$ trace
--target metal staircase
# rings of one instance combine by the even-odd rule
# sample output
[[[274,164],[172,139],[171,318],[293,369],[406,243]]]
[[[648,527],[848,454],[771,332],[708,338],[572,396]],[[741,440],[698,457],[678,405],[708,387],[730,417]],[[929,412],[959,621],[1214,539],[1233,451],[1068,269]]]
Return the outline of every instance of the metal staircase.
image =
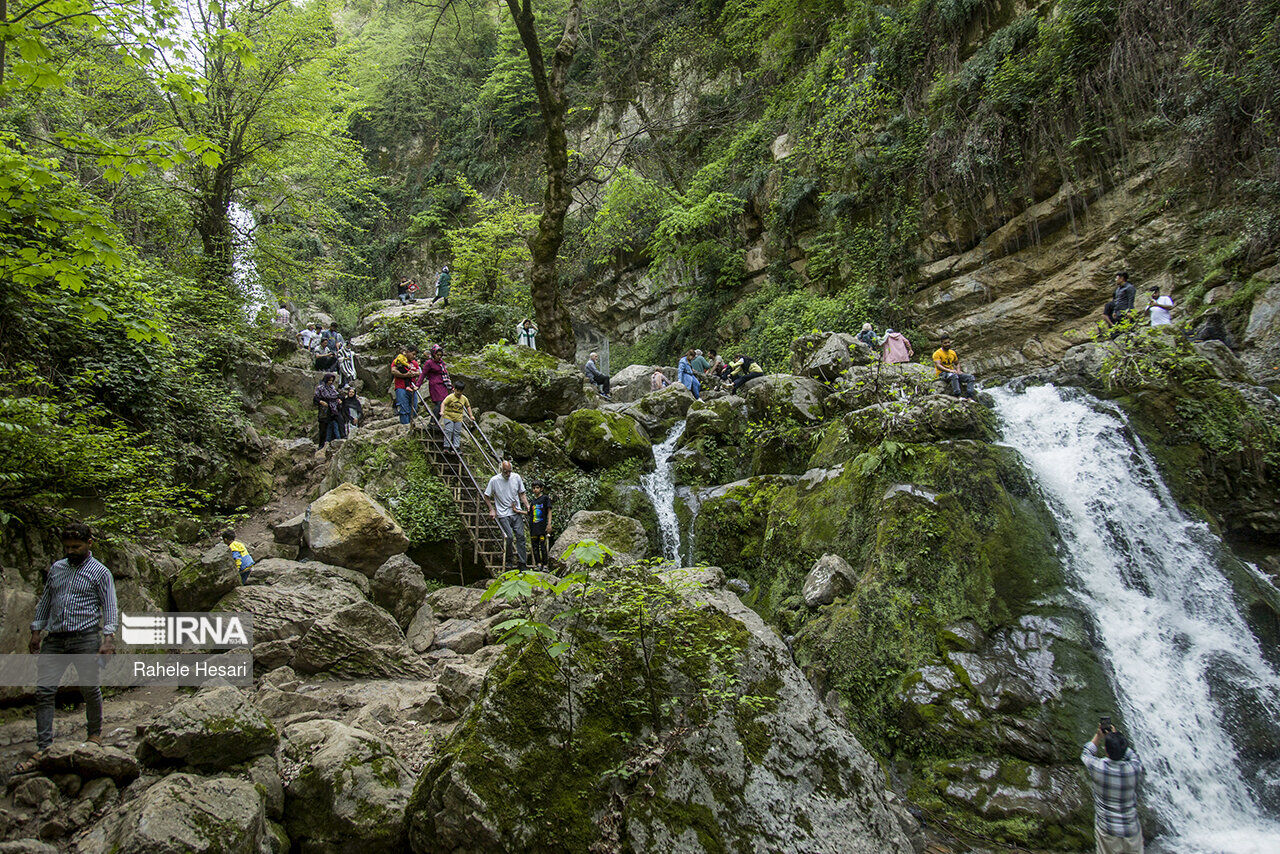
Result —
[[[418,437],[437,476],[450,488],[473,543],[474,562],[493,578],[508,569],[505,541],[501,529],[491,516],[483,493],[489,477],[500,470],[501,458],[477,424],[464,424],[459,454],[445,447],[442,425],[427,403],[422,403],[413,422],[414,435]]]

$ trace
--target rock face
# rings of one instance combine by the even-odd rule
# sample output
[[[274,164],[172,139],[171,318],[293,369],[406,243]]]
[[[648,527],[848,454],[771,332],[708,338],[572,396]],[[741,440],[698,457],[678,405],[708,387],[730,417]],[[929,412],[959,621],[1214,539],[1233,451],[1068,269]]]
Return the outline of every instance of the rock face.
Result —
[[[964,398],[958,398],[947,395],[932,395],[912,401],[877,404],[849,413],[844,420],[854,441],[871,444],[887,439],[902,442],[927,442],[948,439],[975,439],[992,442],[996,437],[996,421],[993,413],[980,403]]]
[[[385,508],[353,484],[344,483],[312,502],[307,511],[304,535],[313,556],[323,562],[358,570],[371,577],[387,559],[406,550],[408,546],[407,537]]]
[[[785,418],[801,422],[819,421],[823,416],[823,401],[828,392],[816,380],[788,375],[776,374],[753,379],[744,386],[744,395],[749,419],[758,420]]]
[[[291,839],[305,851],[380,854],[404,851],[405,806],[413,787],[412,775],[383,740],[363,730],[330,720],[316,720],[288,726],[280,752],[285,766],[285,802],[284,825]]]
[[[564,428],[568,453],[573,460],[589,468],[603,468],[631,459],[638,460],[643,468],[652,469],[654,465],[652,448],[649,439],[636,421],[623,415],[596,410],[580,409],[568,416]]]
[[[77,849],[85,854],[107,851],[124,854],[255,854],[268,849],[268,827],[263,802],[253,784],[245,780],[224,778],[206,778],[180,773],[167,776],[133,800],[125,802],[77,843]]]
[[[828,554],[821,556],[805,578],[802,589],[802,595],[808,607],[817,607],[831,604],[838,597],[846,594],[851,591],[856,583],[856,574],[850,565],[842,558],[837,555]]]
[[[656,366],[638,365],[628,365],[611,376],[611,396],[614,401],[623,403],[636,401],[650,393],[651,376]],[[674,368],[664,368],[664,373],[673,384],[676,379],[676,373]]]
[[[76,744],[55,741],[43,754],[39,766],[43,774],[73,773],[84,779],[107,777],[123,785],[139,777],[139,764],[133,757],[114,747],[100,747],[90,743]]]
[[[793,342],[791,356],[791,370],[793,374],[833,383],[841,378],[853,365],[869,365],[875,358],[875,353],[851,334],[825,332],[801,337]]]
[[[406,661],[408,650],[403,634],[394,619],[386,612],[369,602],[361,600],[317,619],[296,644],[291,666],[301,673],[328,672],[349,677],[383,675],[407,675],[415,671],[415,665]]]
[[[614,556],[607,562],[611,565],[627,565],[644,559],[648,554],[649,540],[642,523],[637,520],[607,511],[578,511],[571,519],[568,525],[556,539],[551,548],[551,559],[557,563],[565,562],[565,553],[577,543],[590,540],[602,543],[614,551]],[[571,555],[567,562],[572,567],[579,562]]]
[[[389,613],[403,629],[407,629],[424,598],[427,591],[424,575],[420,567],[405,554],[390,557],[376,572],[371,582],[371,594],[375,603]]]
[[[675,423],[684,418],[689,408],[696,401],[691,392],[683,384],[675,383],[663,389],[646,394],[623,411],[642,426],[649,436],[656,437],[664,435]]]
[[[466,393],[476,411],[497,411],[517,421],[540,421],[568,414],[585,403],[584,387],[585,376],[580,368],[528,347],[489,345],[478,356],[456,359],[449,363],[450,376],[455,380],[465,380]]]
[[[206,689],[175,704],[148,725],[139,752],[144,761],[155,765],[168,761],[212,768],[225,768],[274,751],[279,737],[274,726],[251,704],[239,689],[231,686],[219,686]]]
[[[888,365],[880,363],[872,366],[850,368],[841,378],[834,393],[824,400],[824,406],[828,415],[853,411],[881,403],[907,401],[920,397],[938,394],[942,389],[933,366],[913,363]]]
[[[208,611],[225,595],[240,585],[240,579],[232,554],[226,545],[219,543],[204,553],[199,559],[187,565],[172,581],[171,593],[178,611],[198,612]]]
[[[698,691],[681,668],[694,668],[700,642],[729,643],[742,689],[762,699],[748,712],[738,703],[715,707],[695,730],[672,731],[670,719],[659,717],[660,734],[650,729],[654,718],[625,701],[646,691],[635,646],[603,633],[591,647],[600,654],[574,656],[578,686],[574,727],[581,732],[633,732],[631,748],[616,738],[565,743],[561,735],[568,722],[564,688],[541,648],[527,646],[506,656],[490,671],[478,713],[470,715],[419,779],[408,809],[410,845],[419,854],[465,850],[584,850],[622,834],[636,851],[757,850],[907,854],[912,848],[884,799],[881,771],[849,733],[831,719],[773,631],[731,593],[720,588],[724,575],[715,570],[681,580],[650,578],[651,593],[665,603],[654,629],[683,651],[664,659],[656,678],[671,692]],[[646,769],[643,789],[625,783],[601,784],[600,775],[620,766]],[[552,792],[560,805],[554,822],[544,822],[539,802]]]

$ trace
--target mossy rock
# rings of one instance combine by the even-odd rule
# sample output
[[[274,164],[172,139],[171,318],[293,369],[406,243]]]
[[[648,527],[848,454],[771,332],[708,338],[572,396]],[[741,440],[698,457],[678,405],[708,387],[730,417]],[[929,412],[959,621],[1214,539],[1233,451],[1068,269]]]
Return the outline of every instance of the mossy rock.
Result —
[[[652,445],[642,429],[634,420],[624,415],[599,410],[579,409],[569,415],[564,426],[567,450],[570,457],[583,466],[593,469],[606,468],[630,459],[638,459],[645,470],[654,469]]]
[[[648,554],[660,554],[662,543],[657,514],[652,502],[645,490],[640,485],[631,483],[616,483],[601,486],[596,499],[588,509],[613,512],[612,513],[637,520],[643,525],[649,544]]]
[[[696,562],[719,566],[732,576],[751,576],[764,559],[763,545],[770,505],[780,490],[789,484],[792,478],[774,477],[756,477],[712,489],[702,494],[697,514],[693,521],[694,558]]]
[[[682,445],[672,454],[674,482],[679,485],[698,487],[712,486],[735,480],[748,475],[750,459],[739,445],[721,441],[714,437],[705,436]]]
[[[926,442],[950,439],[974,439],[993,442],[997,436],[995,415],[985,406],[972,400],[944,395],[932,395],[914,400],[876,404],[847,414],[843,419],[853,443],[872,444],[886,440],[902,442]]]
[[[677,444],[678,449],[702,438],[708,438],[713,440],[734,442],[746,425],[746,403],[744,399],[736,396],[729,396],[710,400],[700,400],[691,404],[686,414],[686,428]]]
[[[477,355],[453,359],[448,366],[452,379],[465,381],[465,392],[476,411],[494,411],[514,420],[525,422],[537,422],[568,414],[585,403],[584,376],[578,368],[545,353],[525,347],[495,344],[486,347]]]
[[[485,412],[478,417],[479,426],[499,456],[519,462],[535,462],[539,467],[556,469],[572,467],[572,463],[565,452],[563,445],[544,435],[532,426],[523,424],[496,412]]]

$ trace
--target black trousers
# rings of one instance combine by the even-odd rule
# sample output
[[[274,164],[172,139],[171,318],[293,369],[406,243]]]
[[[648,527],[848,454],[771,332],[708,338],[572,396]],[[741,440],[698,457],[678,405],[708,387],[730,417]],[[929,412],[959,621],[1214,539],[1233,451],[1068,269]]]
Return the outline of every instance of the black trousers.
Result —
[[[534,563],[538,565],[549,565],[549,553],[547,541],[548,540],[546,528],[540,529],[531,526],[530,533]]]

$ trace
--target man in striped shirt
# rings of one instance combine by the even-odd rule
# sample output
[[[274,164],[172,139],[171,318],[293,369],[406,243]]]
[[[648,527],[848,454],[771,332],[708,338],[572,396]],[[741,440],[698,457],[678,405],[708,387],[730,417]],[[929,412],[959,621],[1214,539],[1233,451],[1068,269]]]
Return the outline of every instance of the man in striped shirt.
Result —
[[[1084,745],[1080,756],[1092,785],[1095,813],[1095,838],[1097,854],[1143,854],[1144,842],[1137,812],[1137,786],[1144,773],[1144,768],[1136,752],[1129,746],[1126,738],[1111,726],[1106,732],[1101,724],[1092,740]],[[1105,745],[1105,756],[1098,756],[1098,748]]]
[[[63,529],[62,536],[65,558],[54,563],[50,570],[31,625],[30,652],[39,654],[36,717],[38,750],[42,751],[53,742],[54,701],[58,685],[70,661],[63,656],[75,655],[83,656],[75,664],[81,687],[86,707],[88,741],[101,745],[102,703],[96,656],[112,654],[117,621],[116,593],[111,572],[91,555],[92,532],[86,524],[74,523]]]

